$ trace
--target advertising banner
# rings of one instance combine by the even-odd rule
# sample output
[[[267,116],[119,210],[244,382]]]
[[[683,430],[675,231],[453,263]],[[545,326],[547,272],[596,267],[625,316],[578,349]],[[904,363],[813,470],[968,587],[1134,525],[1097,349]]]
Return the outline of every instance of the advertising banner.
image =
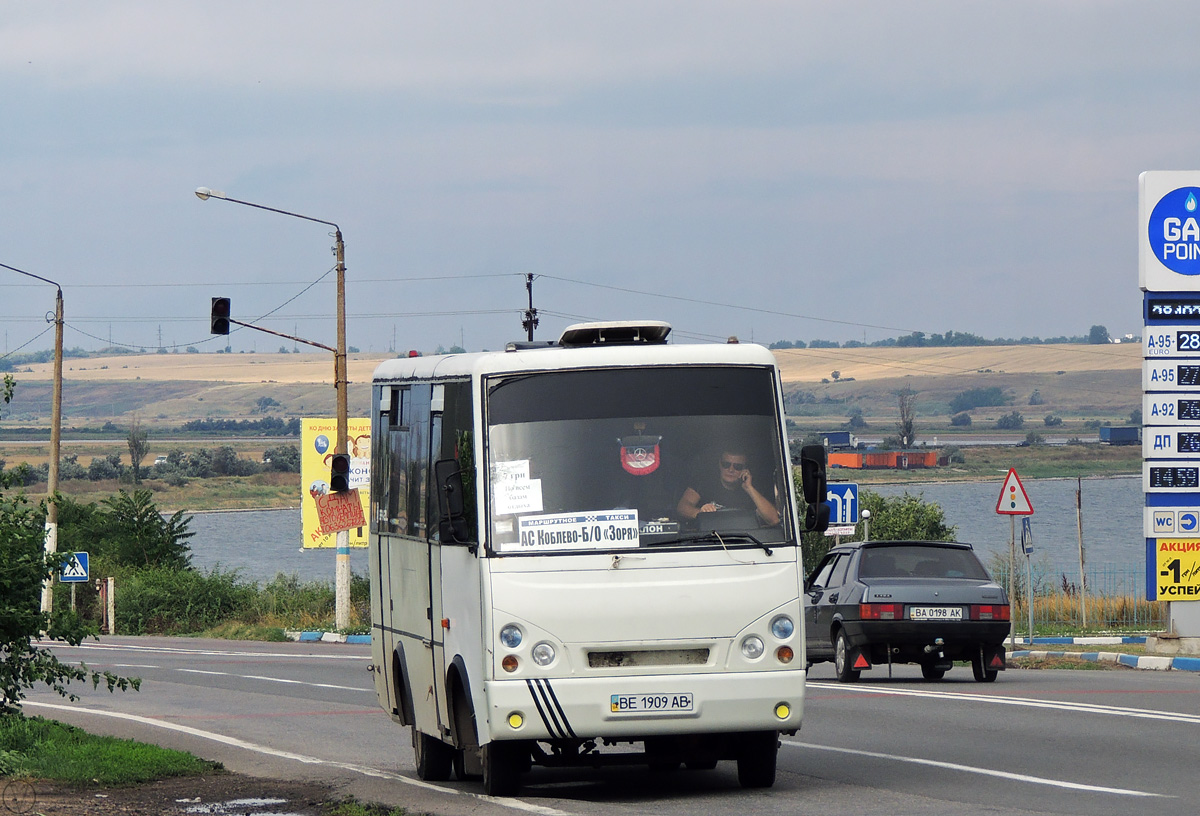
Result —
[[[301,474],[302,544],[303,548],[336,548],[336,531],[322,528],[320,510],[329,508],[330,502],[323,497],[329,496],[330,461],[336,449],[337,423],[336,418],[311,418],[302,420],[301,454]],[[368,418],[349,418],[348,423],[348,452],[351,456],[350,489],[358,496],[364,519],[369,510],[370,456],[370,422]],[[354,547],[367,547],[367,530],[365,526],[349,528],[349,546]],[[346,518],[344,511],[338,518]]]

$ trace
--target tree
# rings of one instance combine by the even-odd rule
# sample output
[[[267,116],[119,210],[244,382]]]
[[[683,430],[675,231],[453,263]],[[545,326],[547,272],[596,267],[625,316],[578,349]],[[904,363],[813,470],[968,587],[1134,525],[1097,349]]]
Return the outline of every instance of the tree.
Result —
[[[141,484],[141,463],[148,452],[148,431],[142,428],[140,419],[135,415],[131,423],[127,443],[130,454],[133,479],[134,485]]]
[[[886,497],[867,490],[860,490],[859,502],[861,510],[870,510],[870,536],[872,540],[953,540],[957,532],[957,527],[946,523],[944,511],[939,505],[908,493],[897,496]]]
[[[897,426],[902,448],[912,448],[915,444],[915,399],[916,393],[908,387],[896,392],[900,417]]]
[[[1035,388],[1029,397],[1028,404],[1032,406],[1042,405],[1045,401],[1040,392],[1040,390]]]
[[[40,682],[73,701],[79,698],[67,689],[72,681],[89,681],[96,687],[103,681],[109,690],[139,688],[140,680],[63,663],[38,638],[44,631],[49,639],[77,647],[93,632],[70,610],[60,611],[52,618],[40,608],[42,585],[61,569],[60,556],[44,551],[45,506],[31,506],[22,493],[0,497],[0,658],[0,715],[22,716],[20,704],[27,692]],[[2,395],[4,404],[10,404],[15,385],[12,375],[4,375]],[[13,488],[11,477],[0,473],[0,487]]]
[[[98,540],[100,551],[120,564],[136,567],[159,567],[173,569],[186,569],[190,567],[189,548],[185,541],[195,534],[188,529],[191,519],[181,510],[166,520],[153,503],[151,490],[137,490],[132,493],[121,490],[118,494],[101,501],[102,510],[93,520],[93,534]]]
[[[840,379],[841,375],[839,370],[832,371],[830,376],[834,381],[838,381]]]
[[[1088,344],[1106,344],[1111,342],[1109,333],[1106,327],[1102,325],[1093,325],[1089,331],[1088,340]]]
[[[865,489],[859,489],[860,516],[862,510],[870,510],[870,540],[953,540],[957,533],[956,526],[946,524],[944,512],[939,505],[906,493],[900,496],[885,497]],[[808,532],[801,535],[802,555],[807,569],[811,570],[828,551],[835,539],[822,533]],[[861,540],[866,526],[860,523],[854,535],[846,540]],[[795,478],[797,495],[802,494],[798,473]],[[800,508],[802,517],[805,508]]]

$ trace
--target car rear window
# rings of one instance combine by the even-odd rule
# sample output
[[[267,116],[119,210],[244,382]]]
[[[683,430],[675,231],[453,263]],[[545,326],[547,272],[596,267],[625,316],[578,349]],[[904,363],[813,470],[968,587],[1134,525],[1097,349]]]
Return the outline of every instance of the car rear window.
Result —
[[[973,551],[956,548],[901,545],[867,549],[863,551],[859,574],[863,578],[951,578],[988,580],[989,576]]]

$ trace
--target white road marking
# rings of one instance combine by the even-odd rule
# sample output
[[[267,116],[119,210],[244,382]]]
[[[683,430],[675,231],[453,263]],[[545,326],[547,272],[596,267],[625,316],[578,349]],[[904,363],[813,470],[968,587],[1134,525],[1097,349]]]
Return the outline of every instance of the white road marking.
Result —
[[[249,675],[207,670],[185,669],[176,669],[176,671],[195,674],[224,676],[289,684],[320,688],[374,693],[373,689],[321,683],[317,683],[274,677]]]
[[[202,656],[240,657],[247,658],[267,657],[295,659],[348,660],[370,661],[369,655],[311,654],[276,653],[206,649],[191,649],[162,646],[141,646],[129,644],[83,644],[73,647],[53,643],[55,650],[76,649],[94,651],[131,651],[148,653],[183,654]],[[343,643],[337,646],[344,647]]]
[[[466,796],[513,809],[548,816],[573,816],[568,812],[526,802],[516,799],[492,797],[440,786],[399,774],[362,765],[332,761],[287,751],[275,749],[214,732],[205,731],[192,727],[131,714],[67,705],[25,701],[20,704],[24,707],[36,707],[61,711],[78,712],[121,719],[145,725],[178,732],[258,753],[312,765],[332,767],[367,776],[392,780],[439,793]]]
[[[892,696],[922,697],[931,699],[952,700],[981,704],[1013,706],[1057,710],[1075,713],[1085,713],[1167,721],[1177,723],[1200,724],[1200,715],[1138,708],[1027,698],[983,695],[953,692],[870,687],[836,683],[808,682],[806,687],[843,692]]]
[[[1066,781],[939,761],[887,754],[862,750],[833,747],[783,740],[781,744],[791,747],[848,754],[858,756],[920,765],[942,769],[994,777],[1011,781],[1043,785],[1079,791],[1138,797],[1157,798],[1177,798],[1156,793],[1126,789],[1090,785]]]

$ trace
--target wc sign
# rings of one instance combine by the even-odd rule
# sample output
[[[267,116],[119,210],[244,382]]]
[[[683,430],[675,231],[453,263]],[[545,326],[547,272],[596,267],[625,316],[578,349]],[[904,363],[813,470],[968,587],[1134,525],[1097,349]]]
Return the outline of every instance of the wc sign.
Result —
[[[1147,537],[1156,537],[1165,535],[1188,536],[1200,536],[1200,510],[1192,508],[1184,509],[1165,507],[1145,507],[1145,532]]]

